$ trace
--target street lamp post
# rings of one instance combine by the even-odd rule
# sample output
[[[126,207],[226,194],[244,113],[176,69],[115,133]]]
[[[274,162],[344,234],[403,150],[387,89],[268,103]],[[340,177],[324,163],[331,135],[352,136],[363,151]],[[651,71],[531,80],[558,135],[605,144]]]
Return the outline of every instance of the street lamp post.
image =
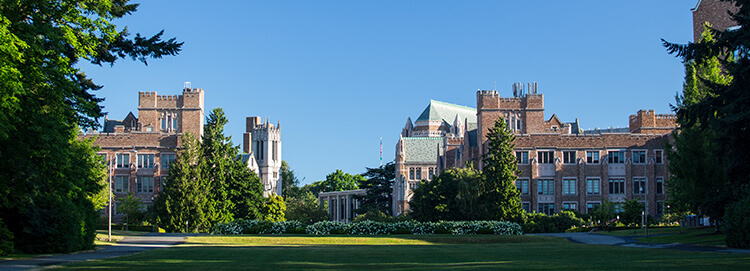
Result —
[[[108,181],[108,195],[109,193],[108,202],[108,242],[111,242],[111,238],[112,210],[112,181],[113,169],[114,163],[116,158],[113,158],[109,161],[108,166]]]

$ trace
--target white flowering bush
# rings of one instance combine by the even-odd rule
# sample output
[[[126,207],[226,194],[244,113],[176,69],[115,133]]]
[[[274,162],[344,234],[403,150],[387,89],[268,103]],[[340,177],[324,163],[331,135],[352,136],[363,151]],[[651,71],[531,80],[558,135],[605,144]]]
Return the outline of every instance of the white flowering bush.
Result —
[[[301,222],[294,220],[292,221],[288,221],[274,222],[273,224],[268,231],[263,233],[275,234],[294,233],[295,229],[304,227],[304,226]]]
[[[320,221],[306,227],[306,233],[312,235],[319,235],[338,234],[342,234],[346,232],[346,224],[341,222],[333,221]]]
[[[363,221],[351,223],[347,225],[346,229],[346,233],[353,235],[386,235],[394,232],[394,228],[393,223],[380,222],[376,222],[368,220]]]

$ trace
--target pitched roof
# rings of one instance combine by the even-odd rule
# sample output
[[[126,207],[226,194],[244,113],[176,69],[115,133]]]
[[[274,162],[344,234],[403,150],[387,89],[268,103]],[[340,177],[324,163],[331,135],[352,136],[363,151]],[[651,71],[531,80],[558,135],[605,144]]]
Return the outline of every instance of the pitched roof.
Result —
[[[443,137],[402,137],[405,156],[405,162],[414,162],[433,163],[437,162],[438,152],[438,148],[443,146]]]
[[[443,102],[434,100],[430,100],[430,103],[421,114],[416,121],[444,121],[447,123],[452,124],[458,114],[460,121],[467,121],[469,123],[477,123],[476,116],[476,109],[474,108]]]

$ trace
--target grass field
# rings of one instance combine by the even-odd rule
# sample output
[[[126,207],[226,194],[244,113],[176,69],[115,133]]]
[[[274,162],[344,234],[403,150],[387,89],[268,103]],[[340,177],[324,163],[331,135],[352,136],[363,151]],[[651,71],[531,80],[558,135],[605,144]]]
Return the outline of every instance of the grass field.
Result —
[[[389,236],[379,237],[341,236],[330,237],[285,236],[210,236],[189,238],[187,244],[167,249],[158,249],[112,259],[71,264],[64,267],[72,269],[160,269],[164,270],[207,269],[437,269],[551,269],[574,270],[586,269],[609,270],[637,269],[698,270],[711,269],[750,270],[750,255],[710,253],[671,250],[576,244],[561,238],[538,236],[495,236],[489,235],[467,236],[436,235],[426,236]]]
[[[670,227],[668,228],[659,228],[649,229],[649,237],[644,237],[645,233],[643,229],[633,230],[621,230],[609,232],[599,232],[603,234],[619,236],[637,237],[636,240],[646,243],[677,243],[703,245],[721,246],[725,244],[725,234],[716,234],[714,227],[700,227],[692,228]]]

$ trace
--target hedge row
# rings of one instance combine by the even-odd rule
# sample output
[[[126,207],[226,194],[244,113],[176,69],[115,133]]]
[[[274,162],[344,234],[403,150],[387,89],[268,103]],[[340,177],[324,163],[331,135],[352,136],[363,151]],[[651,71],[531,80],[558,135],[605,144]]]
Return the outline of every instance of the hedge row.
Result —
[[[431,234],[447,234],[460,235],[483,234],[514,235],[520,235],[524,233],[518,223],[499,221],[451,221],[429,222],[406,221],[396,222],[375,222],[369,220],[347,224],[341,222],[323,221],[307,226],[297,221],[274,222],[254,220],[244,220],[240,219],[227,223],[216,224],[212,229],[211,234],[216,235],[243,234],[282,234],[286,233],[320,235],[336,234],[365,235],[410,234],[418,235]]]

